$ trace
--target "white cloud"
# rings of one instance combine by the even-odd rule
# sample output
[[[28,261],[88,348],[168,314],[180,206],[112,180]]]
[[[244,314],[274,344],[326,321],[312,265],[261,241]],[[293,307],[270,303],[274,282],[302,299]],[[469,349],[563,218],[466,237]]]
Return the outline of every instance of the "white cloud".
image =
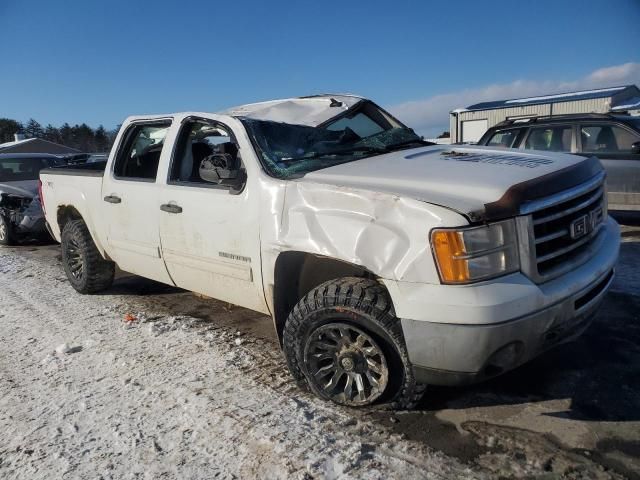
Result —
[[[475,88],[439,95],[424,99],[405,102],[388,108],[389,111],[418,132],[427,136],[434,136],[449,128],[449,112],[456,108],[462,108],[479,102],[560,93],[575,90],[616,86],[628,84],[640,84],[640,63],[630,63],[602,68],[594,71],[582,78],[574,81],[537,81],[517,80],[511,83],[490,85],[483,87]]]

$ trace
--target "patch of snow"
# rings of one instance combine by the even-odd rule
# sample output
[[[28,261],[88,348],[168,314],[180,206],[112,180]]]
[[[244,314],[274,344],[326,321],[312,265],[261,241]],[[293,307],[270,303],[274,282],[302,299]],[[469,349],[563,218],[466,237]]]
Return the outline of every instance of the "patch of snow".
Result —
[[[13,328],[0,328],[0,358],[21,358],[17,362],[2,362],[0,373],[17,381],[0,383],[0,428],[5,433],[0,474],[4,478],[29,478],[35,480],[54,478],[169,478],[174,479],[225,478],[335,478],[356,479],[415,478],[419,479],[482,478],[459,462],[418,443],[404,440],[365,418],[357,422],[352,411],[324,402],[298,388],[288,373],[280,351],[270,342],[237,335],[237,328],[227,328],[188,316],[168,316],[143,310],[137,297],[123,295],[85,296],[77,294],[68,283],[53,283],[60,274],[60,266],[23,258],[14,253],[0,256],[0,303]],[[45,357],[24,355],[25,343],[32,338],[40,339],[32,350],[61,338],[91,340],[91,348],[82,351],[82,361],[65,362],[73,344],[67,343]],[[122,330],[124,313],[137,311],[133,329]],[[22,269],[33,272],[35,277],[17,280]],[[36,454],[24,454],[25,445]],[[220,307],[220,315],[230,315]]]

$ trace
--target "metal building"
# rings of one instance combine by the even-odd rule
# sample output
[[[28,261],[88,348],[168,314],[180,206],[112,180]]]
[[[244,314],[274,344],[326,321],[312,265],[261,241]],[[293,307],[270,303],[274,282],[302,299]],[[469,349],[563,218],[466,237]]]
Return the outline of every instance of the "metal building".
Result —
[[[551,95],[478,103],[465,108],[456,109],[450,112],[450,128],[452,143],[467,142],[477,142],[487,129],[505,120],[523,118],[582,113],[602,113],[615,112],[619,113],[628,112],[634,114],[640,113],[640,89],[634,85],[623,86],[572,92]]]

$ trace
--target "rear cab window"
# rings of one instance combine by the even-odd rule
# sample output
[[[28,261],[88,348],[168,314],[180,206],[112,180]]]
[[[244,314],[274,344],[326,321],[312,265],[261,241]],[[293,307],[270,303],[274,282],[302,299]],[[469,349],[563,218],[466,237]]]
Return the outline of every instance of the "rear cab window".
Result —
[[[166,136],[171,124],[169,120],[136,123],[132,124],[125,133],[122,143],[116,158],[113,171],[115,178],[123,180],[146,181],[155,181],[161,154]]]

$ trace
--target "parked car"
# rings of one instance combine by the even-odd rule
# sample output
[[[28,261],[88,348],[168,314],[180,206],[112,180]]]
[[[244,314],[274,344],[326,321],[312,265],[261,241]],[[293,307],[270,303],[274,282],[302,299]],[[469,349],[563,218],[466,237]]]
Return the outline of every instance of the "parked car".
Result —
[[[121,128],[107,163],[42,170],[41,181],[47,221],[61,246],[63,267],[71,284],[79,293],[94,293],[111,287],[116,263],[123,270],[271,315],[292,376],[322,398],[353,407],[385,401],[398,408],[414,406],[428,384],[458,384],[481,380],[508,371],[552,347],[572,339],[585,330],[610,285],[619,249],[619,227],[607,214],[603,168],[597,159],[548,152],[532,154],[480,147],[431,146],[383,109],[361,97],[332,95],[280,100],[238,107],[219,114],[186,113],[128,118]]]
[[[565,152],[586,156],[595,155],[600,159],[607,173],[607,185],[610,210],[640,210],[640,118],[627,115],[585,114],[513,120],[505,121],[489,129],[477,144],[495,147],[516,148],[526,150]]]
[[[38,193],[39,173],[41,169],[66,164],[65,160],[55,155],[19,153],[17,154],[0,154],[0,245],[9,245],[31,237],[48,237],[45,227],[44,215],[40,205]]]

